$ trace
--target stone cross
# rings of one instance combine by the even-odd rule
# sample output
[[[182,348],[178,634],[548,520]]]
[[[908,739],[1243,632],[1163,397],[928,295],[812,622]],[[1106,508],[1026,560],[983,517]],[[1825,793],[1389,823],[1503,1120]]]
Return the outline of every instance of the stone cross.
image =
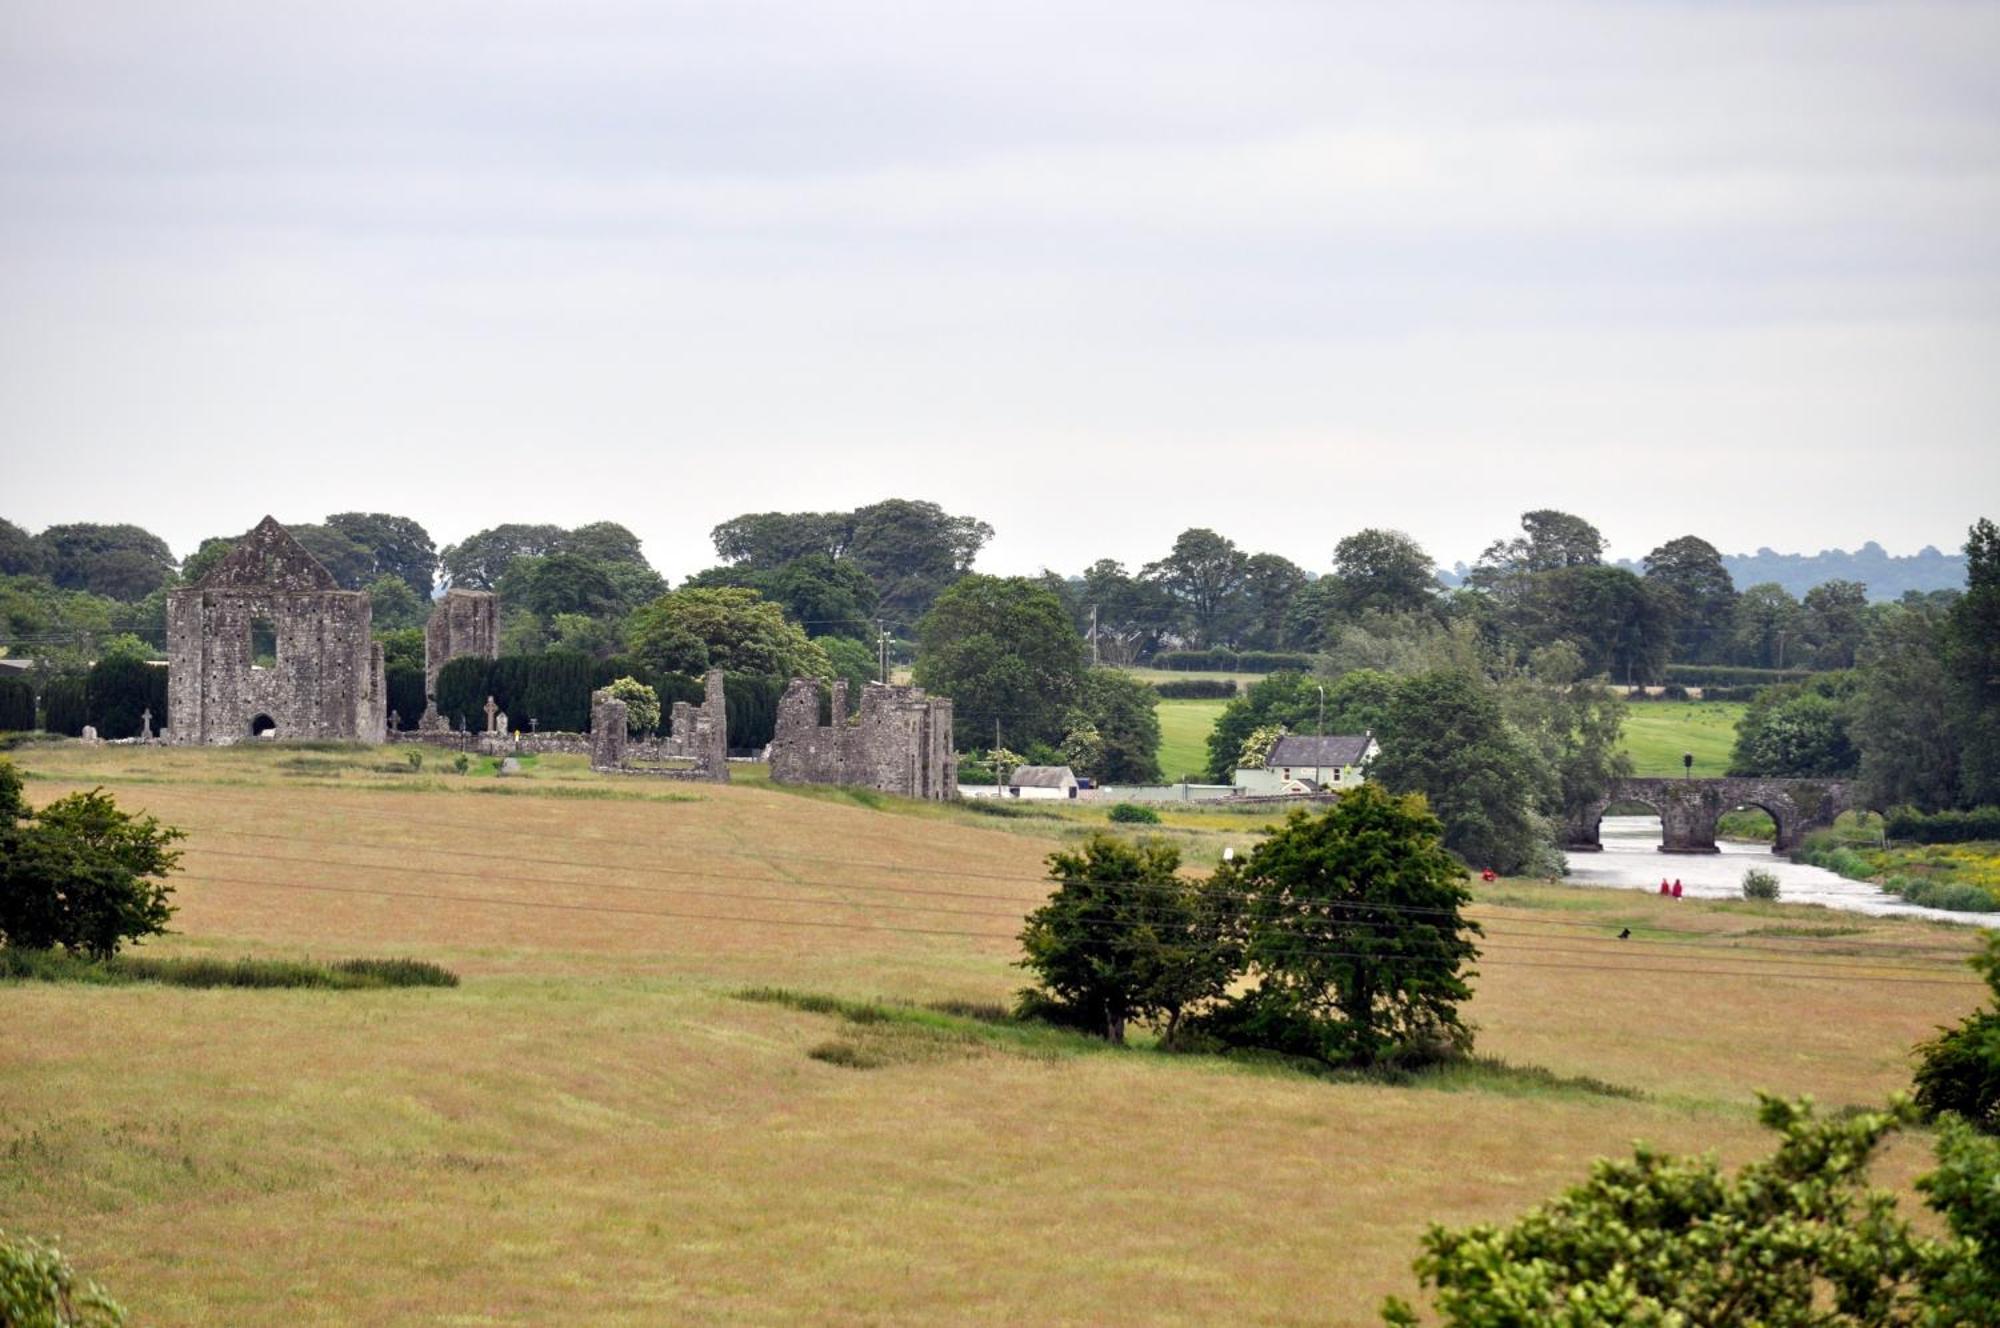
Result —
[[[510,731],[510,722],[505,710],[500,710],[494,720],[496,726],[494,731],[504,735]]]
[[[483,707],[487,720],[486,732],[491,733],[496,732],[495,723],[499,708],[490,694]]]
[[[531,733],[538,732],[538,719],[532,716],[529,721]]]
[[[152,728],[152,713],[149,706],[142,710],[142,726],[141,739],[150,742],[154,736]]]

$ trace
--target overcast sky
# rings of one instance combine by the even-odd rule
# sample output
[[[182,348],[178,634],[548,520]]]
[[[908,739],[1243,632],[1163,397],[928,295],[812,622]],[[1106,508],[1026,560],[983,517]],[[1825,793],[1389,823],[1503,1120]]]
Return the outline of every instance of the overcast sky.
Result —
[[[1974,516],[2000,514],[2000,6],[1915,4],[1090,3],[359,3],[6,1],[0,22],[0,514],[32,529],[73,519],[142,522],[185,554],[202,536],[355,508],[415,515],[443,543],[500,521],[623,521],[674,579],[713,562],[707,530],[740,511],[842,508],[888,496],[929,498],[997,528],[981,568],[1007,572],[1159,557],[1180,529],[1201,524],[1322,571],[1337,537],[1368,524],[1408,529],[1443,563],[1472,558],[1528,507],[1558,506],[1592,518],[1625,557],[1692,530],[1733,551],[1959,543]]]

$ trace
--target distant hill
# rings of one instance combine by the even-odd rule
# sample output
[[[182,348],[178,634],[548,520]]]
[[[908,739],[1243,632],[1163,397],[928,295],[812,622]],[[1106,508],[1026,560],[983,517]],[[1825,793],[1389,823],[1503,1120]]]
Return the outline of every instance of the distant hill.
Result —
[[[1968,567],[1963,553],[1946,554],[1931,545],[1910,556],[1892,555],[1872,540],[1854,551],[1832,549],[1813,554],[1779,553],[1765,546],[1753,554],[1724,555],[1723,561],[1738,590],[1774,581],[1798,598],[1815,586],[1831,580],[1852,580],[1866,585],[1870,601],[1894,601],[1910,590],[1927,591],[1965,588]],[[1439,571],[1438,580],[1447,587],[1459,584],[1470,569],[1461,562],[1452,571]],[[1616,565],[1638,573],[1644,570],[1635,560],[1619,560]]]

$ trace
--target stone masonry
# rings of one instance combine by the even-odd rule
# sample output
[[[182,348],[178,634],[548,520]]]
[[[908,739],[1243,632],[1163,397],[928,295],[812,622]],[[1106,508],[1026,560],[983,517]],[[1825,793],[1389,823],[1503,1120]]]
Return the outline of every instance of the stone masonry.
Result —
[[[858,717],[850,722],[846,713],[846,682],[833,682],[832,724],[819,724],[820,686],[814,679],[793,679],[780,701],[769,758],[773,782],[833,784],[865,787],[915,799],[948,800],[957,797],[957,762],[952,742],[953,716],[950,698],[930,697],[919,687],[869,684],[863,689]]]
[[[499,654],[499,596],[491,592],[451,589],[435,604],[425,629],[425,696],[434,700],[439,673],[449,660],[469,655],[492,659]]]
[[[727,783],[730,779],[727,761],[727,714],[723,672],[711,669],[704,678],[704,701],[700,706],[678,701],[673,708],[670,734],[656,743],[632,744],[627,736],[628,707],[605,689],[592,693],[590,749],[593,770],[667,774],[682,778]],[[691,761],[692,768],[670,769],[633,764],[633,758]]]
[[[1772,816],[1776,829],[1774,852],[1787,854],[1799,846],[1808,830],[1831,825],[1839,814],[1853,806],[1848,782],[1831,780],[1730,777],[1698,779],[1630,778],[1615,781],[1605,797],[1585,808],[1567,830],[1567,846],[1572,852],[1601,850],[1600,825],[1606,807],[1615,802],[1635,802],[1653,807],[1662,818],[1662,852],[1710,854],[1718,852],[1716,833],[1720,815],[1739,806],[1757,806]]]
[[[195,586],[169,592],[167,604],[171,741],[184,745],[228,745],[268,733],[277,738],[383,742],[387,695],[382,647],[373,641],[371,604],[366,592],[339,590],[331,574],[269,515]],[[267,667],[253,662],[254,638],[269,631],[275,643],[275,660]]]

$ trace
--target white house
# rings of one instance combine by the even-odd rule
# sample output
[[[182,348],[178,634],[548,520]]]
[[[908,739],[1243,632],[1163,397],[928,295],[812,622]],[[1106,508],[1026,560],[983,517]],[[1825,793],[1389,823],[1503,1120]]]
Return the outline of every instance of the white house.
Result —
[[[1358,786],[1366,781],[1366,766],[1381,750],[1371,734],[1355,735],[1283,735],[1273,745],[1262,768],[1240,768],[1235,771],[1235,787],[1247,794],[1304,794],[1320,789],[1336,790]]]
[[[1013,772],[1008,790],[1009,797],[1028,799],[1074,799],[1078,796],[1079,782],[1069,766],[1041,766],[1023,765]]]

